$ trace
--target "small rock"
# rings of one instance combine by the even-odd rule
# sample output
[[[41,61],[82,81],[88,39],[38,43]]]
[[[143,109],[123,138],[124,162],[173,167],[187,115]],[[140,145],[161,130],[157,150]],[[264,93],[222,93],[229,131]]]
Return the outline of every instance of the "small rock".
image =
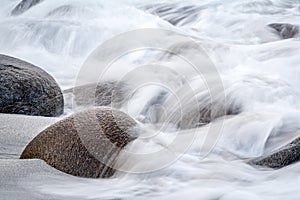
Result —
[[[66,173],[76,176],[94,178],[102,177],[103,178],[111,177],[115,171],[113,167],[115,160],[119,153],[127,144],[135,139],[134,132],[134,128],[137,124],[134,120],[123,112],[104,107],[100,107],[86,111],[80,112],[60,121],[44,130],[29,143],[23,152],[20,158],[23,159],[32,159],[36,158],[44,160],[47,163],[57,169]]]
[[[249,163],[265,167],[274,168],[276,168],[275,169],[284,167],[299,161],[300,159],[300,137],[299,137],[287,145],[281,148],[270,155],[265,156],[258,158],[254,159]]]
[[[31,64],[13,57],[2,55],[0,55],[0,113],[9,113],[30,115],[37,116],[58,116],[63,113],[64,103],[62,92],[55,80],[45,71]]]
[[[273,24],[269,24],[268,26],[276,30],[281,38],[283,39],[287,39],[295,37],[299,32],[299,28],[297,26],[290,24],[284,23],[286,24],[276,23],[271,23]]]
[[[86,106],[90,105],[97,106],[111,106],[109,105],[113,104],[116,106],[122,104],[125,100],[128,94],[128,90],[125,83],[112,82],[108,81],[109,82],[101,82],[101,83],[78,86],[74,88],[68,89],[64,91],[64,94],[73,94],[74,98],[74,102],[78,106]]]

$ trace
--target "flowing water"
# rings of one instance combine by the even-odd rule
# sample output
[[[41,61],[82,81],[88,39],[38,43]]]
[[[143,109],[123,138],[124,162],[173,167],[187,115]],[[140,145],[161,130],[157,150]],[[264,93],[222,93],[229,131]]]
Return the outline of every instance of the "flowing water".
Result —
[[[254,167],[247,164],[248,159],[266,154],[299,135],[300,123],[300,36],[284,40],[267,24],[276,23],[287,23],[300,26],[300,0],[219,0],[157,1],[117,0],[113,1],[95,0],[45,0],[19,15],[11,15],[11,11],[20,2],[15,0],[0,0],[0,53],[20,58],[41,67],[53,76],[64,90],[75,85],[77,74],[90,53],[103,42],[123,32],[144,28],[158,28],[174,31],[192,38],[204,48],[219,72],[224,85],[229,115],[217,119],[204,126],[189,129],[179,130],[173,127],[148,141],[138,141],[130,147],[137,151],[151,151],[159,146],[167,146],[174,138],[174,134],[179,137],[177,144],[188,142],[190,134],[197,136],[187,150],[179,153],[178,159],[168,165],[160,167],[166,158],[158,156],[147,160],[140,160],[130,157],[123,160],[130,170],[146,168],[151,165],[158,169],[147,173],[118,173],[111,179],[86,179],[69,176],[52,169],[41,161],[18,161],[18,156],[27,143],[41,130],[56,121],[42,118],[20,117],[17,128],[15,123],[5,117],[1,117],[0,188],[0,198],[9,199],[69,199],[184,199],[230,200],[251,199],[299,199],[300,163],[276,170]],[[156,87],[145,87],[138,95],[134,95],[128,100],[129,114],[142,122],[141,110],[148,106],[147,102],[157,95],[166,92]],[[134,53],[113,65],[119,65],[118,71],[131,70],[133,65],[150,63],[155,60],[163,59],[166,55],[156,52]],[[206,133],[210,127],[220,126],[222,122],[222,130],[212,151],[206,157],[200,156],[203,142],[207,138],[214,137]],[[151,67],[144,75],[160,81],[171,87],[179,87],[185,81],[173,74],[161,73],[156,76]],[[183,64],[174,58],[166,61],[170,69],[179,69]],[[207,92],[202,91],[200,86],[198,100],[201,105],[208,105],[206,101]],[[188,72],[184,78],[192,79],[196,86],[201,79]],[[218,111],[218,103],[211,105]],[[74,111],[66,109],[66,116]],[[119,74],[114,72],[113,81]]]

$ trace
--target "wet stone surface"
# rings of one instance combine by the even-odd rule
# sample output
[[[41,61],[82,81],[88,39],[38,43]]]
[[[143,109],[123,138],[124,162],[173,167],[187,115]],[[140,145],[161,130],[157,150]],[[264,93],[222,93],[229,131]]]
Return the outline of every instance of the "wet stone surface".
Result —
[[[44,160],[48,164],[57,169],[66,173],[76,176],[94,178],[107,178],[112,176],[115,171],[113,165],[119,153],[127,144],[135,139],[135,136],[130,134],[132,129],[136,126],[136,122],[126,114],[120,111],[110,109],[108,108],[103,107],[94,109],[86,111],[80,112],[58,122],[44,130],[29,143],[23,152],[20,158],[23,159],[32,159],[36,158]]]
[[[36,116],[46,116],[50,117],[62,115],[64,108],[64,102],[62,92],[55,80],[46,72],[39,68],[29,63],[15,58],[3,55],[0,55],[0,113],[5,113],[22,114]]]

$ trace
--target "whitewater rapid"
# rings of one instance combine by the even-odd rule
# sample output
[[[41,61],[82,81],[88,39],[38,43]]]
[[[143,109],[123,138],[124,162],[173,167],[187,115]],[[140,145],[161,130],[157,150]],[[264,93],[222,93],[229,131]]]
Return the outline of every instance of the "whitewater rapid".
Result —
[[[102,43],[121,33],[141,28],[157,28],[174,31],[192,38],[204,48],[217,69],[223,82],[227,105],[231,114],[212,121],[208,125],[190,129],[180,130],[173,127],[150,140],[139,140],[127,148],[137,151],[148,151],[168,145],[175,135],[180,138],[177,145],[190,139],[189,136],[196,133],[196,137],[190,147],[183,153],[169,150],[179,158],[163,168],[159,167],[165,158],[159,156],[147,161],[134,159],[122,160],[129,169],[144,169],[146,165],[159,166],[158,170],[140,174],[119,172],[111,179],[101,179],[95,180],[78,178],[54,173],[48,168],[46,174],[41,173],[19,177],[13,177],[14,172],[6,172],[8,177],[12,176],[25,191],[45,195],[53,195],[57,198],[88,199],[202,199],[236,200],[273,199],[299,199],[300,162],[278,170],[256,168],[246,163],[251,158],[262,156],[283,145],[299,135],[300,123],[300,36],[283,40],[267,25],[271,23],[288,23],[300,26],[300,0],[257,0],[253,1],[241,0],[205,0],[201,1],[191,0],[183,2],[178,0],[160,1],[142,1],[118,0],[114,1],[78,0],[45,0],[18,16],[12,16],[11,11],[19,2],[15,0],[0,0],[0,53],[16,57],[32,63],[44,69],[55,78],[64,90],[75,86],[78,73],[88,56]],[[164,54],[146,51],[139,53],[132,53],[113,64],[122,72],[164,58]],[[131,97],[127,106],[131,116],[142,121],[141,113],[147,102],[163,89],[155,87],[146,87],[137,94]],[[207,133],[209,128],[222,125],[222,131],[212,151],[205,157],[201,156],[203,140],[210,137]],[[173,74],[157,74],[150,69],[146,74],[165,83],[171,88],[183,85],[184,80]],[[164,61],[170,68],[177,69],[185,68],[183,62],[174,58]],[[199,92],[199,104],[209,106],[206,100],[208,94],[205,88]],[[195,87],[203,84],[200,79],[187,71],[185,79],[191,79]],[[14,160],[1,161],[3,166],[22,165]],[[24,164],[23,168],[30,171],[36,165],[34,161]],[[108,80],[117,79],[119,74],[114,71]],[[65,111],[67,115],[73,112],[71,108]],[[147,123],[149,130],[156,129]],[[18,144],[11,141],[12,147]],[[211,105],[218,107],[218,103]],[[16,167],[11,168],[17,171]]]

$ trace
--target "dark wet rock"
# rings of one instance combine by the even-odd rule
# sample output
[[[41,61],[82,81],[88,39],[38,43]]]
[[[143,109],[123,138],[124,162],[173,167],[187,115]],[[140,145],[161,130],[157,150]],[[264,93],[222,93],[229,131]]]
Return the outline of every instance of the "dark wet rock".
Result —
[[[43,1],[44,0],[23,0],[12,10],[11,15],[19,15],[30,9],[32,7]]]
[[[101,82],[101,83],[78,86],[74,88],[68,89],[64,91],[64,94],[72,94],[74,99],[73,98],[74,104],[75,102],[77,106],[86,106],[90,105],[97,106],[110,106],[115,105],[112,107],[117,107],[123,103],[127,98],[128,90],[127,86],[125,83],[121,83],[110,81],[107,82]]]
[[[60,121],[44,130],[29,143],[23,152],[20,158],[23,159],[31,159],[36,158],[44,160],[47,163],[57,169],[64,172],[75,176],[95,178],[99,177],[104,178],[111,177],[115,171],[113,165],[119,153],[127,144],[135,139],[134,134],[136,123],[131,117],[122,112],[105,107],[101,107],[78,113]]]
[[[298,27],[294,25],[285,23],[286,24],[278,23],[274,23],[267,25],[272,28],[277,31],[277,32],[282,39],[287,39],[295,37],[297,34],[298,36],[299,31],[299,27]]]
[[[63,113],[64,105],[62,91],[54,79],[45,71],[31,64],[13,57],[2,55],[0,55],[0,113],[9,113],[30,115],[37,116],[58,116]]]
[[[254,159],[250,161],[251,164],[272,168],[281,168],[289,165],[299,161],[300,159],[300,137],[299,137],[287,145],[283,147],[269,155]]]

